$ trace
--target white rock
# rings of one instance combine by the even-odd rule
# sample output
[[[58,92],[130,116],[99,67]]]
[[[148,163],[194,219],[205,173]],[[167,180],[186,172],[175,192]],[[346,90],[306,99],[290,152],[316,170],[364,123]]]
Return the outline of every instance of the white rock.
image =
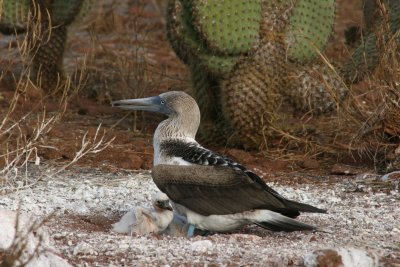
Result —
[[[304,265],[307,267],[311,267],[322,266],[324,263],[329,262],[333,264],[332,266],[355,267],[378,267],[379,263],[378,257],[374,254],[370,252],[363,250],[355,248],[332,248],[317,250],[307,254],[304,258]]]
[[[203,253],[207,252],[207,251],[213,247],[213,245],[211,241],[209,240],[199,240],[201,241],[196,241],[190,244],[190,249],[192,252]]]
[[[74,256],[75,255],[82,254],[93,255],[97,255],[97,253],[91,245],[85,242],[79,242],[75,247],[73,251]]]
[[[20,214],[19,217],[17,212],[8,210],[0,209],[0,249],[7,250],[12,244],[16,231],[16,220],[18,216],[18,226],[19,232],[25,230],[30,226],[32,221],[29,216],[24,214]],[[67,267],[71,266],[67,261],[56,255],[48,251],[33,259],[25,266],[30,267],[59,267]],[[35,249],[39,243],[38,237],[32,234],[34,233],[29,233],[27,237],[27,245],[20,260],[24,260],[34,253]],[[37,231],[37,235],[42,235],[42,242],[40,245],[44,248],[49,247],[48,234],[44,231],[40,229]]]
[[[16,212],[1,209],[0,212],[0,249],[6,249],[10,247],[12,243],[13,239],[15,235],[15,228]],[[20,227],[26,224],[26,217],[21,215],[19,218]]]
[[[45,253],[36,258],[30,262],[27,266],[28,267],[71,267],[71,266],[67,261],[60,257],[52,253]]]
[[[256,235],[244,234],[232,234],[231,233],[230,238],[237,241],[247,241],[256,242],[262,239],[262,237]]]

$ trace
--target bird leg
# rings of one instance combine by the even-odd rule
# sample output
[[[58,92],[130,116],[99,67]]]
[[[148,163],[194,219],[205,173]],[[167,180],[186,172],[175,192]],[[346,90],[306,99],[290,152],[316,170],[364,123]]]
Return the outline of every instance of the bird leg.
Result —
[[[193,237],[195,229],[195,226],[193,224],[189,224],[188,230],[187,233],[187,237]]]

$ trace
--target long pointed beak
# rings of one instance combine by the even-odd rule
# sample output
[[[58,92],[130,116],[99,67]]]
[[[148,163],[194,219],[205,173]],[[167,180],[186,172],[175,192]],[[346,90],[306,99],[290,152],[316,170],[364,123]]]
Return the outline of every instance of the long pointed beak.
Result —
[[[145,111],[156,112],[165,114],[169,114],[170,113],[170,109],[164,104],[163,104],[162,100],[159,96],[155,96],[153,97],[144,98],[136,99],[128,99],[116,101],[113,101],[112,104],[113,107],[117,107],[126,110],[140,110]]]

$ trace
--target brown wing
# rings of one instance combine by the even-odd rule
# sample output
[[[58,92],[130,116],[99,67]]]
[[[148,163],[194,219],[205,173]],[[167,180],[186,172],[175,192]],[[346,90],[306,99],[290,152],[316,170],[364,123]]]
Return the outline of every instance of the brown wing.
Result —
[[[254,209],[267,209],[283,213],[287,208],[283,200],[274,194],[266,189],[267,185],[247,175],[243,171],[229,167],[221,166],[187,166],[165,165],[155,165],[152,170],[153,179],[160,190],[167,194],[169,198],[191,210],[203,215],[218,214],[229,214],[247,211]],[[292,211],[298,215],[298,212]]]

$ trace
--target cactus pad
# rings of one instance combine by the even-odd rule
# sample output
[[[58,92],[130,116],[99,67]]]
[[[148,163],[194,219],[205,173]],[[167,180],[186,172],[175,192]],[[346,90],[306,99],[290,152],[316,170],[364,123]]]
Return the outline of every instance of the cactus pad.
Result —
[[[324,47],[331,33],[335,17],[335,0],[298,0],[296,5],[293,9],[292,14],[290,17],[289,25],[286,30],[286,41],[288,48],[288,55],[290,59],[301,62],[312,60],[317,55],[316,50],[323,50]]]
[[[5,25],[9,27],[13,26],[18,27],[26,27],[26,24],[28,20],[28,15],[30,7],[30,0],[3,0],[2,3],[2,8],[0,8],[1,12],[0,19],[0,23]],[[1,5],[1,0],[0,3]]]
[[[31,54],[32,60],[31,73],[31,77],[33,81],[44,89],[49,90],[55,90],[58,84],[63,81],[65,77],[62,64],[65,47],[67,36],[67,30],[65,25],[52,29],[50,37],[47,42],[41,43],[37,43]]]
[[[218,55],[209,50],[202,42],[201,37],[196,31],[191,23],[191,15],[190,10],[183,5],[178,1],[170,1],[168,11],[168,17],[167,26],[168,36],[175,51],[182,61],[189,65],[202,65],[207,72],[217,75],[223,75],[227,73],[231,70],[238,60],[237,56],[223,55]]]
[[[335,110],[338,104],[348,95],[348,88],[342,84],[341,78],[337,74],[324,64],[319,64],[315,63],[302,66],[295,64],[290,68],[289,81],[290,86],[287,89],[286,93],[289,101],[296,109],[307,112],[311,111],[316,114],[326,113]]]
[[[382,43],[378,41],[377,32],[371,32],[355,50],[352,55],[349,61],[344,64],[341,70],[343,76],[346,82],[352,83],[361,81],[365,76],[370,74],[379,64],[380,53],[384,53],[381,48]],[[396,0],[388,0],[387,4],[389,11],[389,19],[390,29],[393,35],[400,29],[400,1]],[[365,13],[366,19],[371,19],[370,15],[374,12]],[[400,43],[400,38],[397,34],[397,43]],[[387,40],[388,36],[383,36],[383,40]],[[380,20],[378,24],[382,27],[382,21]],[[370,27],[374,27],[371,23]],[[387,35],[387,33],[383,34]]]
[[[366,75],[370,75],[373,70],[375,69],[379,62],[379,52],[377,46],[377,38],[375,33],[370,33],[366,38],[356,49],[353,53],[350,59],[342,66],[341,72],[346,82],[352,83],[361,81]]]
[[[258,145],[264,127],[272,124],[278,107],[282,100],[282,96],[279,92],[282,86],[285,86],[286,73],[284,61],[285,54],[283,44],[277,43],[267,43],[260,47],[254,54],[240,62],[230,74],[224,82],[221,89],[222,95],[222,107],[225,115],[236,130],[238,135],[244,140],[249,139]]]
[[[394,0],[389,0],[388,6],[389,6],[390,25],[392,33],[394,34],[395,33],[400,29],[400,1]],[[398,37],[397,40],[400,40],[400,37]]]
[[[261,17],[261,0],[209,0],[207,1],[192,1],[192,8],[193,18],[196,28],[203,37],[205,42],[209,49],[215,53],[230,54],[237,54],[246,53],[253,48],[259,39],[259,33]]]
[[[88,0],[72,0],[67,1],[59,0],[54,0],[51,5],[50,10],[51,8],[51,15],[52,23],[55,24],[61,24],[68,25],[74,21],[75,19],[81,12],[84,13],[83,11],[87,12],[87,8],[89,4]],[[82,7],[86,7],[83,10]]]
[[[377,23],[383,20],[379,17],[378,6],[375,0],[364,0],[363,12],[365,25],[368,32],[372,32],[379,23]],[[400,19],[399,15],[400,9],[400,2],[397,0],[383,0],[382,3],[386,6],[389,11],[390,22],[390,26],[393,33],[400,28]]]
[[[46,90],[53,90],[65,78],[62,65],[63,57],[67,35],[67,26],[75,20],[77,16],[86,14],[90,7],[92,0],[74,0],[70,1],[58,0],[46,0],[42,1],[22,0],[2,0],[1,11],[0,30],[10,33],[19,32],[26,29],[29,37],[30,57],[32,61],[31,68],[31,76],[32,80]],[[42,12],[41,17],[37,17],[36,6]],[[48,13],[51,17],[46,17]],[[32,23],[27,22],[32,19]]]

